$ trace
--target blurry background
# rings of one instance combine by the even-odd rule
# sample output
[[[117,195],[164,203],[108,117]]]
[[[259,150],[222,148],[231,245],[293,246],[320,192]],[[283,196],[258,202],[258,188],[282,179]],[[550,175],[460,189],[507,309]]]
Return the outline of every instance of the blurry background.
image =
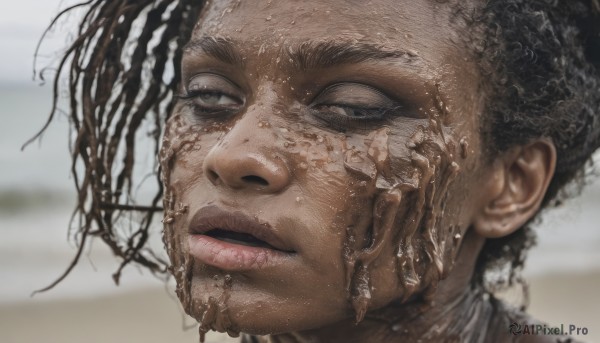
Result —
[[[41,128],[50,109],[51,87],[32,80],[33,55],[38,40],[54,14],[71,2],[55,0],[21,0],[0,2],[0,156],[0,342],[197,342],[198,337],[195,323],[183,315],[170,285],[131,266],[124,271],[119,288],[112,283],[111,275],[118,266],[107,249],[98,244],[91,247],[68,278],[51,291],[30,297],[32,291],[46,286],[62,273],[75,253],[75,246],[67,241],[67,228],[74,203],[73,182],[69,175],[70,161],[68,153],[68,120],[59,114],[39,142],[35,142],[22,152],[20,146]],[[553,325],[570,324],[588,328],[588,335],[577,338],[590,342],[600,342],[600,248],[600,180],[596,180],[578,197],[570,201],[563,207],[549,212],[538,229],[539,243],[530,254],[525,272],[530,282],[531,296],[530,312],[536,317]],[[72,16],[54,29],[42,46],[38,67],[43,67],[56,59],[56,52],[63,46],[73,28]],[[208,334],[208,342],[222,341],[222,335]],[[53,75],[50,69],[46,75],[50,81]],[[161,246],[156,234],[154,245]],[[192,327],[184,332],[184,326]]]

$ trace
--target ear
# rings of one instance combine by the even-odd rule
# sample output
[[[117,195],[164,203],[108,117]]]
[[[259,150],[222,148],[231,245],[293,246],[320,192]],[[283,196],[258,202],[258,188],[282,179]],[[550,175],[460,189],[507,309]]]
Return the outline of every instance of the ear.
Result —
[[[497,159],[492,165],[483,188],[483,198],[482,207],[476,212],[473,222],[473,227],[478,234],[487,238],[499,238],[510,234],[521,227],[536,214],[545,195],[546,191],[554,173],[556,161],[556,150],[552,142],[546,139],[541,139],[527,145],[514,148]]]

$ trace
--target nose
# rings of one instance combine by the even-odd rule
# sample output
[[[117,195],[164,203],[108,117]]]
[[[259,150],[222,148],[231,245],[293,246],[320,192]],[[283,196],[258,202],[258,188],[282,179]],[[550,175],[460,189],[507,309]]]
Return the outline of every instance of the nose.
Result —
[[[208,178],[213,185],[227,187],[233,189],[243,189],[256,190],[267,193],[276,193],[282,191],[290,182],[290,172],[283,158],[275,154],[260,151],[260,147],[254,146],[252,144],[241,142],[237,145],[232,142],[222,141],[211,149],[204,161],[203,166],[204,175]],[[227,140],[227,136],[223,139]]]

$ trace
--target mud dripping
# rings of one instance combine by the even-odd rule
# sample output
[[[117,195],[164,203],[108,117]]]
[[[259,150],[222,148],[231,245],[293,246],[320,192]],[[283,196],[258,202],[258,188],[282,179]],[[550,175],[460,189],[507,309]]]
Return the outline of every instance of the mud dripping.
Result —
[[[367,238],[360,237],[353,225],[347,228],[343,255],[346,274],[346,285],[350,301],[355,312],[357,323],[361,321],[368,310],[371,298],[370,266],[381,252],[385,242],[390,241],[398,242],[396,262],[397,277],[402,290],[402,302],[406,300],[425,287],[426,298],[434,292],[440,279],[444,278],[453,263],[459,243],[454,237],[458,234],[458,227],[452,226],[447,228],[441,227],[440,221],[444,214],[448,188],[460,170],[459,166],[454,160],[455,145],[453,141],[446,141],[440,119],[435,115],[429,121],[429,126],[419,126],[405,145],[409,154],[409,164],[402,166],[400,170],[392,170],[389,147],[389,130],[385,128],[375,131],[366,138],[363,145],[346,143],[344,165],[347,171],[366,183],[366,193],[373,198],[371,224],[366,234]]]
[[[402,198],[402,193],[397,185],[385,178],[391,176],[388,144],[389,134],[389,128],[383,128],[370,134],[365,140],[363,145],[345,142],[344,165],[345,169],[359,179],[359,184],[364,186],[362,192],[366,197],[370,197],[377,192],[374,202],[372,213],[371,224],[367,233],[368,239],[357,239],[354,226],[349,226],[346,230],[346,240],[344,245],[343,258],[346,275],[346,288],[349,294],[350,301],[355,312],[355,319],[357,323],[363,320],[371,301],[370,265],[382,251],[384,245],[391,237],[397,212]],[[349,221],[355,224],[358,219],[354,218]],[[356,208],[355,214],[363,212]]]
[[[186,313],[199,321],[200,342],[204,342],[204,337],[207,331],[214,330],[221,332],[226,332],[233,337],[237,337],[239,333],[231,328],[231,322],[229,318],[227,304],[230,294],[232,279],[229,275],[224,276],[222,285],[217,284],[213,286],[222,290],[221,295],[217,298],[211,296],[206,301],[198,300],[202,297],[192,297],[192,274],[194,267],[194,260],[190,257],[187,244],[186,229],[181,227],[185,221],[188,211],[188,206],[180,202],[177,197],[177,193],[172,185],[171,174],[175,161],[189,153],[201,148],[200,132],[205,132],[200,126],[188,124],[182,115],[177,115],[168,120],[159,156],[161,171],[161,177],[164,188],[163,204],[165,208],[163,222],[163,241],[171,263],[169,270],[176,280],[176,293]]]
[[[178,155],[200,147],[200,138],[198,131],[189,126],[181,115],[176,115],[167,122],[159,156],[159,160],[161,168],[161,177],[164,189],[163,203],[164,207],[163,230],[163,241],[171,263],[169,270],[176,280],[176,293],[186,312],[190,314],[191,306],[191,273],[193,269],[193,260],[188,256],[186,239],[182,235],[183,230],[177,230],[178,224],[187,214],[187,206],[179,202],[175,193],[170,183],[172,167]]]
[[[208,331],[213,330],[223,333],[226,332],[232,337],[238,337],[240,333],[232,328],[232,323],[229,316],[227,302],[230,296],[231,287],[232,283],[232,279],[230,275],[225,275],[223,278],[223,285],[213,285],[217,288],[221,288],[222,292],[218,298],[211,296],[209,297],[207,302],[195,301],[195,308],[200,310],[197,316],[199,324],[199,339],[200,343],[205,342],[205,336]],[[218,281],[219,277],[215,275],[215,280]]]
[[[445,140],[442,127],[439,118],[435,117],[430,121],[429,127],[420,126],[407,143],[407,147],[410,151],[411,164],[415,168],[412,180],[406,183],[416,186],[412,196],[411,207],[401,229],[400,245],[398,250],[397,259],[399,275],[401,283],[405,288],[404,301],[414,294],[424,286],[426,286],[425,300],[429,298],[435,290],[439,281],[446,276],[449,268],[453,263],[453,258],[457,245],[453,243],[454,229],[441,227],[440,221],[444,214],[447,197],[447,191],[450,184],[456,177],[460,169],[458,164],[454,160],[455,145],[450,141]]]

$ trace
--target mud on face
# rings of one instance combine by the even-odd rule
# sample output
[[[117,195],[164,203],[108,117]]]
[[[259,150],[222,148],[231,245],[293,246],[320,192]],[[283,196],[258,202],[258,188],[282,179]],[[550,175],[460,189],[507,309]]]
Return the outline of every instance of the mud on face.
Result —
[[[352,226],[348,226],[344,257],[350,299],[356,314],[356,321],[360,322],[368,311],[371,297],[370,266],[382,251],[386,242],[391,241],[396,245],[395,272],[399,281],[402,302],[425,290],[430,294],[434,292],[438,281],[446,276],[453,264],[461,236],[458,226],[440,227],[441,219],[445,211],[448,187],[460,170],[459,165],[454,161],[455,145],[451,138],[447,141],[438,116],[433,116],[427,126],[419,126],[408,141],[404,143],[407,150],[410,163],[400,169],[393,169],[391,160],[389,149],[389,129],[385,128],[373,132],[366,141],[371,141],[366,154],[368,158],[362,157],[353,150],[347,150],[344,164],[349,172],[361,175],[367,182],[373,196],[372,219],[366,239],[358,240],[352,230]],[[357,246],[356,241],[369,242],[365,247]],[[366,210],[356,208],[358,213]]]
[[[354,317],[358,323],[371,311],[399,302],[431,297],[439,281],[447,276],[454,262],[467,223],[459,218],[456,197],[450,190],[461,169],[457,161],[475,160],[468,152],[473,133],[475,93],[457,85],[470,84],[472,75],[455,70],[454,57],[440,56],[440,51],[452,50],[434,34],[424,38],[433,51],[412,51],[410,59],[401,56],[393,63],[366,63],[357,68],[346,65],[299,73],[285,46],[295,47],[314,33],[296,31],[293,20],[284,6],[274,11],[272,24],[282,25],[282,32],[302,33],[288,42],[281,38],[268,36],[263,22],[254,15],[255,10],[241,5],[230,11],[219,7],[209,12],[206,27],[197,26],[198,44],[207,43],[205,35],[215,33],[212,24],[221,22],[232,39],[207,39],[211,46],[222,44],[240,54],[241,68],[200,51],[190,51],[183,63],[184,80],[200,76],[204,83],[189,86],[212,89],[226,81],[238,86],[224,89],[235,93],[241,107],[229,119],[201,121],[183,104],[177,107],[169,121],[160,155],[165,191],[165,243],[173,266],[171,270],[178,284],[177,292],[186,312],[199,321],[201,333],[211,329],[236,334],[239,330],[261,334],[309,329]],[[269,222],[295,249],[292,263],[268,273],[230,273],[203,265],[190,256],[186,238],[191,213],[200,206],[213,202],[244,210]],[[239,160],[250,154],[266,163],[283,165],[285,186],[269,194],[227,188],[208,182],[204,162],[215,156],[221,159],[234,157]],[[322,107],[359,100],[386,106],[395,98],[403,99],[407,109],[419,109],[419,113],[401,113],[384,123],[356,131],[327,127],[314,119],[314,112],[322,109],[312,105],[322,100]],[[398,30],[389,31],[396,23],[381,28],[383,35],[373,36],[369,30],[357,32],[344,21],[334,25],[345,28],[345,37],[379,44],[389,50],[397,45]],[[409,46],[416,41],[423,24],[432,18],[427,5],[408,5],[404,10],[418,15],[403,25],[403,38]],[[342,83],[357,71],[365,74],[366,85],[354,80]],[[219,71],[219,76],[206,76],[205,66]],[[224,100],[209,93],[206,97],[218,103]],[[327,85],[343,85],[347,91],[342,92]],[[259,304],[268,304],[271,310],[257,310]],[[348,99],[349,90],[362,95]],[[254,320],[270,324],[258,327]],[[363,22],[373,24],[373,18],[366,18]],[[437,79],[444,85],[440,94]],[[236,31],[243,21],[247,27]],[[450,114],[443,98],[449,100]]]
[[[370,309],[373,284],[371,278],[372,265],[390,245],[394,247],[394,276],[397,280],[399,299],[405,301],[424,292],[430,294],[434,291],[438,281],[446,276],[453,263],[461,236],[459,226],[440,227],[445,209],[448,187],[460,170],[455,158],[457,151],[455,139],[445,132],[438,115],[433,115],[422,125],[418,125],[408,140],[394,142],[390,128],[384,127],[361,136],[345,136],[341,141],[344,171],[350,176],[346,182],[350,191],[347,195],[348,200],[340,211],[338,229],[344,233],[342,256],[348,304],[354,309],[356,321],[360,322]],[[219,296],[210,296],[205,300],[192,297],[191,286],[194,261],[188,253],[185,237],[186,231],[176,227],[178,222],[186,222],[188,205],[181,203],[170,185],[170,173],[177,159],[201,149],[202,135],[207,129],[189,122],[181,115],[175,115],[169,120],[160,155],[165,191],[164,241],[172,264],[171,271],[177,282],[177,294],[186,312],[198,320],[201,333],[214,330],[235,336],[239,334],[229,317],[227,302],[233,280],[229,275],[215,275],[213,287],[219,291]],[[325,168],[336,157],[310,158],[302,147],[310,143],[321,142],[327,145],[328,138],[302,132],[303,142],[286,137],[285,130],[281,138],[287,142],[298,142],[286,146],[298,159],[298,165],[308,173],[314,168]],[[229,128],[211,128],[226,135]],[[330,147],[326,150],[330,153],[335,149]]]

